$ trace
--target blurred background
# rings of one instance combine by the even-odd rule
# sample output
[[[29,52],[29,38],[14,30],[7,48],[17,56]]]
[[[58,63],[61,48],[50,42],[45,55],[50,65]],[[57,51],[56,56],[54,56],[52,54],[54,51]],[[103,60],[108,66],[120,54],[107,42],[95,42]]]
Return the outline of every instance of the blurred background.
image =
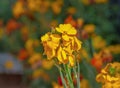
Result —
[[[120,62],[120,0],[0,0],[0,88],[63,88],[61,80],[59,73],[57,69],[54,65],[54,61],[48,61],[45,55],[43,55],[44,50],[40,40],[41,36],[50,31],[54,31],[54,28],[58,26],[59,24],[68,23],[75,27],[78,32],[77,36],[82,42],[82,48],[77,58],[81,59],[80,60],[80,72],[81,88],[101,88],[101,84],[97,83],[95,79],[96,76],[105,65],[110,62]]]

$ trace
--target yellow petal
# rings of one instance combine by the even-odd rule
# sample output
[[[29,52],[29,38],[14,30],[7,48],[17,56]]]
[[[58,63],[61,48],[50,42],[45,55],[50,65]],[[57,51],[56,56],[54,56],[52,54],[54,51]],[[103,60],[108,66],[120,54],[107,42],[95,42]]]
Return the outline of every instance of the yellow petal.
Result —
[[[73,56],[68,56],[69,60],[70,66],[74,66],[75,64],[75,62]]]
[[[75,42],[74,47],[75,50],[80,50],[81,48],[81,46],[82,42],[80,41],[75,37],[74,38]]]
[[[63,59],[61,54],[62,50],[62,48],[60,46],[57,53],[57,57],[60,62],[63,62]]]
[[[64,34],[63,36],[62,34],[62,39],[66,41],[69,41],[70,39],[70,37],[68,35]]]
[[[66,61],[67,59],[66,53],[63,49],[61,52],[63,60]]]

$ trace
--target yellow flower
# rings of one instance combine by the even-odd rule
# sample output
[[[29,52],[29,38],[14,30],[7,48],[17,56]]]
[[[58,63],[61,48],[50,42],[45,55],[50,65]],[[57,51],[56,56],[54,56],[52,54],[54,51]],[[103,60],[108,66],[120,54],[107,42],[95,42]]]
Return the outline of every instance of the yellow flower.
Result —
[[[60,85],[55,82],[52,82],[53,88],[64,88],[64,87]]]
[[[73,28],[71,24],[60,24],[59,27],[56,28],[57,31],[63,34],[72,35],[76,35],[77,33],[76,29],[74,27]]]
[[[25,44],[25,47],[29,54],[30,55],[32,55],[34,52],[34,48],[33,50],[34,47],[33,46],[34,40],[30,39],[28,39]]]
[[[39,69],[34,71],[32,76],[34,77],[32,78],[39,78],[41,75],[43,71]]]
[[[12,61],[8,60],[9,61],[6,61],[4,65],[6,67],[4,68],[11,69],[12,69],[14,65]]]
[[[1,27],[0,29],[0,40],[2,38],[4,34],[4,31]]]
[[[32,11],[37,11],[43,13],[47,12],[48,9],[50,5],[49,0],[27,0],[28,4],[28,8]]]
[[[107,3],[109,1],[107,0],[94,0],[95,2],[95,3],[99,4],[103,3]]]
[[[61,12],[63,3],[63,0],[57,0],[53,2],[52,1],[51,6],[52,10],[54,14],[59,14]]]
[[[13,7],[13,14],[17,19],[21,14],[25,13],[24,3],[21,1],[17,1]]]
[[[56,50],[59,45],[60,40],[60,36],[56,34],[52,34],[49,33],[45,34],[45,35],[41,37],[41,40],[43,44],[44,48],[44,52],[47,56],[48,59],[52,59],[51,58],[55,57],[56,53]]]
[[[78,40],[76,36],[77,32],[76,29],[69,24],[60,24],[60,26],[56,28],[57,33],[51,34],[53,33],[48,33],[41,37],[41,38],[43,45],[44,49],[44,53],[46,54],[48,59],[50,59],[54,57],[56,57],[60,63],[67,64],[71,65],[69,66],[74,66],[75,59],[73,53],[73,51],[79,51],[81,47],[81,41]]]
[[[48,70],[49,70],[53,67],[54,63],[54,61],[53,60],[49,61],[45,59],[43,59],[42,62],[42,67]]]
[[[81,18],[78,18],[77,20],[77,24],[80,29],[83,25],[84,23],[84,20]]]
[[[61,33],[62,33],[62,37],[63,45],[66,46],[70,45],[71,46],[71,50],[77,50],[78,51],[81,47],[81,43],[76,37],[77,32],[75,28],[71,26],[73,25],[69,24],[60,24],[59,27],[56,28],[57,31]]]
[[[98,74],[96,78],[97,81],[103,83],[102,88],[120,88],[120,63],[116,62],[112,63],[107,64],[107,65],[103,70],[102,68],[101,73]]]
[[[67,10],[68,14],[75,14],[76,12],[76,8],[74,7],[69,7]]]
[[[86,24],[83,29],[88,33],[90,34],[94,32],[95,30],[95,25],[93,24]]]
[[[28,62],[32,65],[39,61],[40,59],[41,61],[41,55],[42,54],[37,53],[33,54],[30,58]]]
[[[80,88],[91,88],[89,83],[88,80],[84,79],[83,78],[80,82]]]
[[[92,38],[93,42],[92,40],[94,48],[99,49],[104,48],[106,45],[106,41],[100,36],[95,36]]]
[[[119,54],[120,52],[120,44],[116,45],[111,45],[107,47],[108,50],[114,54]]]
[[[90,1],[91,0],[82,0],[82,3],[85,5],[87,5],[91,4]],[[81,1],[81,0],[80,0],[80,1]]]

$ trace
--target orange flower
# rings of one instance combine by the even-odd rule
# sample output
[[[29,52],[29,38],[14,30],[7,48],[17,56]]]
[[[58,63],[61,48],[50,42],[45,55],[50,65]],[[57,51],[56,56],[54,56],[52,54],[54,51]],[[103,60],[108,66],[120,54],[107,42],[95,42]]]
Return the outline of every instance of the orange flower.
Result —
[[[95,54],[93,58],[91,60],[91,64],[95,67],[98,72],[100,72],[101,69],[103,64],[102,59],[100,55],[101,54]]]
[[[64,23],[69,24],[70,24],[74,27],[77,27],[77,23],[76,22],[73,18],[72,15],[70,15],[65,19]]]
[[[51,6],[52,10],[54,14],[59,14],[61,12],[63,3],[63,0],[57,0],[53,2],[52,1]]]
[[[88,33],[90,34],[94,32],[95,30],[95,25],[93,24],[86,24],[83,29]]]
[[[81,18],[78,18],[77,21],[77,27],[80,28],[83,26],[84,22],[85,21]]]
[[[25,13],[26,10],[24,6],[24,2],[22,1],[17,1],[13,7],[13,15],[17,18],[21,16],[21,15]]]
[[[13,32],[14,30],[18,29],[21,25],[21,24],[17,22],[13,19],[10,19],[7,23],[6,28],[6,32],[9,34]]]
[[[29,56],[27,51],[25,49],[21,49],[18,55],[18,58],[22,61],[28,58],[28,56]]]
[[[28,7],[30,10],[31,11],[36,11],[42,13],[46,13],[50,5],[50,2],[47,0],[27,0],[28,6]]]

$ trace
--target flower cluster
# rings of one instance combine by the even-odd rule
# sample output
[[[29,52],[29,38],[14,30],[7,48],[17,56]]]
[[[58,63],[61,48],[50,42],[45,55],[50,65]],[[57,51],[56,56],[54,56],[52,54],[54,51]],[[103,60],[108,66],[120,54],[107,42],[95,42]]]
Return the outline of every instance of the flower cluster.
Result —
[[[49,32],[43,36],[41,38],[44,48],[44,51],[46,52],[44,52],[47,56],[48,59],[57,58],[59,62],[65,64],[69,63],[70,66],[74,66],[75,62],[75,58],[74,60],[75,57],[73,53],[75,51],[76,51],[80,50],[81,46],[81,41],[78,40],[76,36],[77,32],[76,29],[69,24],[60,24],[59,27],[58,26],[55,30],[55,33],[51,33]]]
[[[103,84],[102,88],[120,88],[120,63],[116,62],[112,63],[107,64],[107,66],[103,69],[102,69],[100,74],[97,75],[96,80],[99,82],[103,83]]]

